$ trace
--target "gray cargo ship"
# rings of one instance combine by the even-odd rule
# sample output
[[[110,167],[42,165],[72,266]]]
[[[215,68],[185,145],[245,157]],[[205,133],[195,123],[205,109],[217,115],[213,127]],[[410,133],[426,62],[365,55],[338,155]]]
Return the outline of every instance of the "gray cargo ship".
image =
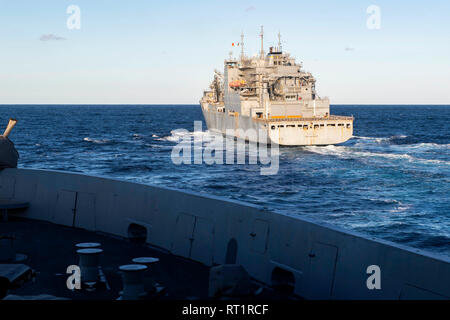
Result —
[[[295,59],[288,54],[283,52],[279,34],[278,38],[278,47],[270,47],[269,52],[265,55],[263,41],[264,35],[261,27],[261,50],[259,55],[252,57],[247,57],[244,52],[243,34],[240,41],[241,52],[240,59],[234,59],[231,55],[224,63],[224,72],[215,71],[215,75],[209,89],[205,91],[200,101],[203,113],[207,126],[210,131],[254,142],[263,142],[294,146],[313,145],[326,145],[342,143],[351,138],[353,134],[353,117],[331,115],[329,99],[319,97],[315,88],[316,80],[310,72],[304,71],[301,64],[296,63]],[[261,129],[269,139],[263,140],[260,133],[255,137],[254,131],[259,133]]]

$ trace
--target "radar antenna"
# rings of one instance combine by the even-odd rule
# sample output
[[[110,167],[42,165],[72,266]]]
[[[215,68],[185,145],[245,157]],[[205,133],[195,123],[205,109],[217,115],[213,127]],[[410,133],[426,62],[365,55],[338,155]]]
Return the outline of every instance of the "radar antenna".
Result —
[[[281,39],[281,34],[279,31],[278,36],[278,51],[281,52],[282,52]]]
[[[263,26],[261,26],[261,31],[260,35],[261,39],[261,49],[260,56],[261,54],[261,59],[264,59],[264,54],[263,43],[264,33]]]
[[[241,44],[240,42],[241,48],[241,60],[245,59],[244,58],[244,34],[242,31],[241,36]]]

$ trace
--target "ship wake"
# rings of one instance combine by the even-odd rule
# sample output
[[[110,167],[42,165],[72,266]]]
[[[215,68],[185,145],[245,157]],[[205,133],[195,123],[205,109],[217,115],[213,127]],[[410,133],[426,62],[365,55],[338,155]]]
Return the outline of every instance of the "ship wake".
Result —
[[[424,148],[428,149],[432,148],[431,144],[418,144],[416,145],[409,145],[409,147],[404,147],[403,150],[406,153],[385,152],[362,150],[358,148],[345,146],[336,146],[332,145],[326,146],[308,146],[304,148],[307,151],[318,154],[333,156],[344,159],[366,159],[368,158],[396,160],[403,160],[414,163],[435,164],[450,166],[450,161],[448,161],[437,159],[428,159],[415,156],[408,153],[412,149]],[[436,145],[435,148],[449,149],[449,145]]]

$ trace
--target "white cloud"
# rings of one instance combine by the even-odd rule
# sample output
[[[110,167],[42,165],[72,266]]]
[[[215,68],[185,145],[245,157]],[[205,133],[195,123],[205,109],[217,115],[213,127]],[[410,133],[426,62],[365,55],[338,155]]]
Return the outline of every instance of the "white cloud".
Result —
[[[45,34],[40,37],[40,41],[51,41],[66,40],[66,38],[62,37],[52,34]]]

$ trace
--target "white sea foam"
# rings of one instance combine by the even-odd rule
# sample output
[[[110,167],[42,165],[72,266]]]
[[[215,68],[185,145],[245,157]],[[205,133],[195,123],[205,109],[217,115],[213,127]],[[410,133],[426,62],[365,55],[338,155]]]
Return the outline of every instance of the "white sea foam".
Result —
[[[110,140],[106,139],[100,140],[94,139],[87,137],[86,136],[83,140],[83,141],[90,142],[98,144],[104,144],[110,142]]]
[[[404,139],[408,137],[409,136],[403,135],[393,135],[395,136],[385,137],[373,137],[357,136],[353,136],[353,138],[364,140],[375,141],[376,143],[380,143],[394,140],[395,139]]]
[[[401,145],[395,146],[400,148],[405,147],[403,148],[421,149],[427,150],[434,149],[450,149],[450,144],[445,144],[427,143],[417,143],[419,144]]]
[[[329,145],[324,147],[314,146],[309,146],[305,147],[305,150],[315,153],[325,155],[330,155],[345,159],[366,158],[372,158],[399,159],[404,159],[413,162],[429,163],[450,165],[450,162],[448,161],[433,159],[427,159],[417,158],[407,154],[388,153],[363,151],[353,149],[350,147]]]
[[[414,144],[405,144],[393,145],[390,147],[399,148],[403,148],[408,149],[406,148],[417,149],[450,149],[450,144],[427,143],[418,143]],[[408,137],[409,136],[403,135],[395,135],[397,136],[383,137],[372,137],[358,136],[354,136],[352,137],[361,140],[375,141],[375,142],[379,143],[393,140],[394,139],[404,139]]]
[[[192,132],[181,129],[176,129],[178,130],[173,130],[171,131],[171,135],[163,137],[154,140],[163,141],[168,141],[177,143],[183,140],[184,139],[192,139],[195,137],[199,137],[201,136],[204,142],[208,142],[213,140],[214,135],[208,131],[196,131]]]
[[[379,202],[387,204],[401,204],[398,200],[392,199],[379,199],[369,198],[368,200],[375,202]]]
[[[396,208],[390,210],[389,212],[394,213],[400,213],[406,211],[412,207],[412,206],[408,204],[404,204],[400,203]]]
[[[332,155],[343,158],[350,158],[373,157],[381,157],[393,159],[408,159],[413,158],[409,155],[405,154],[380,153],[378,153],[365,151],[361,151],[355,150],[349,147],[329,145],[324,147],[314,146],[308,146],[304,148],[307,150],[316,153],[326,155]]]

